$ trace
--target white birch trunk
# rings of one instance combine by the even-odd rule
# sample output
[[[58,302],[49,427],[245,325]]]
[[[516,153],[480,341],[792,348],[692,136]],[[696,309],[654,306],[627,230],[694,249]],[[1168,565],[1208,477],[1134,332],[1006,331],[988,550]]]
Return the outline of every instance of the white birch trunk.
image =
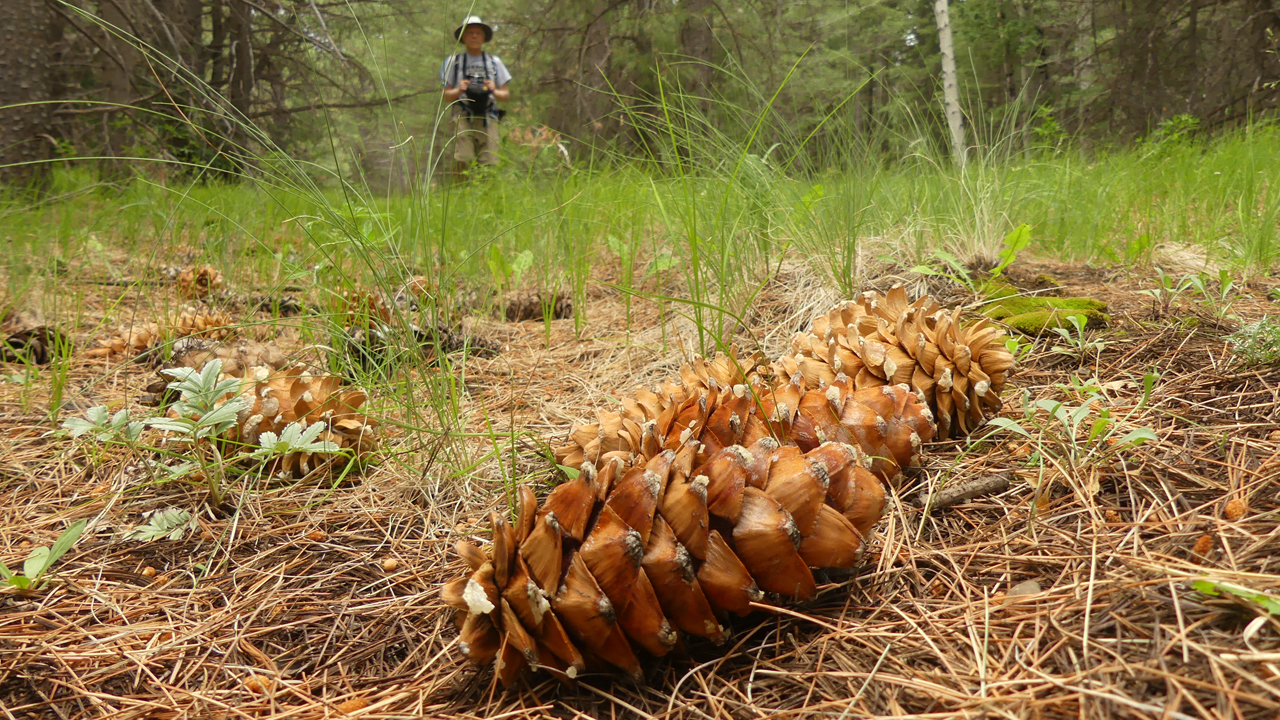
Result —
[[[934,0],[934,10],[939,36],[939,43],[941,56],[944,108],[950,133],[953,156],[957,167],[963,169],[966,157],[965,131],[959,102],[957,76],[953,41],[949,16],[949,0]]]

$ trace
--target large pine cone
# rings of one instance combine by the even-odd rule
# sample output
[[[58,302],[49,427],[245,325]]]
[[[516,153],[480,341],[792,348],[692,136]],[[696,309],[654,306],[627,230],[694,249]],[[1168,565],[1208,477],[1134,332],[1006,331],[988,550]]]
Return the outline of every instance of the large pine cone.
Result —
[[[749,380],[733,355],[711,362],[700,360],[682,370],[683,387],[645,393],[624,403],[624,413],[603,415],[596,428],[575,428],[573,442],[557,451],[563,462],[582,461],[579,477],[554,489],[540,508],[531,490],[521,486],[515,527],[497,512],[492,517],[494,540],[487,553],[463,541],[456,546],[473,571],[443,588],[444,600],[460,611],[462,652],[476,665],[496,661],[497,678],[509,685],[526,667],[537,666],[569,681],[589,666],[606,663],[639,677],[638,647],[659,657],[679,644],[681,632],[722,642],[727,638],[726,616],[747,614],[769,592],[794,601],[813,597],[817,586],[810,568],[850,568],[862,555],[871,530],[884,509],[885,493],[881,478],[894,475],[935,432],[927,410],[904,385],[856,391],[843,375],[826,389],[805,392],[799,378],[771,390],[753,373]],[[864,444],[876,448],[877,459],[859,449]]]
[[[967,434],[983,424],[987,416],[998,413],[1002,405],[1000,395],[1015,360],[1002,343],[1003,331],[983,320],[962,327],[959,309],[948,312],[926,295],[909,304],[904,288],[897,286],[884,295],[870,291],[813,320],[811,333],[799,333],[791,340],[794,353],[775,362],[775,371],[784,376],[802,375],[808,389],[834,383],[839,374],[847,375],[858,389],[905,383],[926,401],[936,416],[939,436],[945,438]]]

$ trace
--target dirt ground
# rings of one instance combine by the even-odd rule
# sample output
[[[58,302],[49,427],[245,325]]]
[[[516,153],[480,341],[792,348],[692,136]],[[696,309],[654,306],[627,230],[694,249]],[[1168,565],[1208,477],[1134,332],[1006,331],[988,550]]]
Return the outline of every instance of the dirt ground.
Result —
[[[198,528],[179,540],[131,541],[121,538],[150,509],[206,507],[201,486],[152,482],[147,454],[100,448],[50,434],[48,383],[0,383],[0,559],[12,568],[77,518],[91,520],[82,538],[55,568],[52,586],[36,594],[0,593],[0,718],[657,717],[663,718],[922,717],[951,718],[1280,718],[1280,615],[1227,589],[1212,597],[1192,586],[1198,580],[1280,596],[1280,367],[1241,365],[1224,336],[1233,329],[1184,296],[1166,311],[1137,291],[1155,286],[1150,271],[1019,263],[1009,277],[1020,288],[1104,299],[1112,319],[1102,351],[1081,360],[1052,351],[1056,338],[1039,338],[1006,389],[1006,417],[1022,419],[1024,404],[1048,397],[1079,407],[1091,380],[1123,429],[1150,427],[1159,440],[1108,451],[1068,476],[1054,476],[1035,441],[1006,432],[971,446],[961,441],[933,443],[894,495],[867,560],[853,575],[826,578],[814,600],[737,620],[726,646],[689,641],[684,655],[648,661],[642,685],[608,674],[589,674],[567,688],[542,675],[503,690],[490,669],[471,667],[457,650],[457,631],[438,589],[465,571],[451,544],[461,538],[487,543],[487,512],[506,503],[502,479],[515,472],[542,490],[553,474],[537,450],[620,395],[674,376],[695,341],[692,326],[675,308],[635,297],[628,312],[605,267],[587,297],[586,320],[511,323],[473,318],[466,329],[502,347],[496,355],[469,359],[459,394],[459,410],[473,436],[460,451],[423,439],[393,403],[383,424],[381,462],[353,482],[264,484],[232,490],[238,514],[198,511]],[[810,318],[839,301],[801,264],[786,264],[760,290],[736,338],[774,358]],[[92,360],[77,352],[68,372],[68,415],[100,402],[134,411],[155,370],[122,356]],[[933,491],[995,474],[1009,478],[1009,489],[929,513],[913,501]],[[1231,308],[1245,322],[1275,312],[1266,283],[1254,283]],[[272,325],[244,331],[298,350],[305,341],[297,332]],[[488,438],[518,435],[514,451],[486,459]],[[80,348],[91,343],[92,316],[66,326]],[[934,285],[934,296],[953,304],[972,300],[962,289]],[[100,288],[90,291],[90,308],[111,302]],[[1160,373],[1144,405],[1144,375]]]

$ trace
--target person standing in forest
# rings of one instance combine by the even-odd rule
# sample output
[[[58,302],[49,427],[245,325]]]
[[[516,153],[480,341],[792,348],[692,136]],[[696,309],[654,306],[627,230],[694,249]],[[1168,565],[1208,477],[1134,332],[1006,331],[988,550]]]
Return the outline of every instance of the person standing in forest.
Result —
[[[493,39],[493,29],[478,16],[468,17],[455,31],[455,37],[465,47],[465,51],[446,58],[440,74],[445,102],[453,104],[453,155],[459,176],[476,159],[483,165],[497,165],[500,142],[498,122],[504,113],[498,107],[497,102],[506,102],[510,96],[508,85],[512,77],[501,59],[484,51],[482,46]]]

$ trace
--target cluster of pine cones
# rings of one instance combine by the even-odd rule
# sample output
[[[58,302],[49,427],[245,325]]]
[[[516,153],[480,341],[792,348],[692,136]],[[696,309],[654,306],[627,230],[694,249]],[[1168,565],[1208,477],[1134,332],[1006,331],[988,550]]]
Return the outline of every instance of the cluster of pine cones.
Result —
[[[577,477],[555,488],[540,506],[530,489],[521,486],[514,526],[500,513],[492,514],[493,541],[486,551],[464,541],[455,545],[471,571],[443,588],[444,600],[459,611],[460,649],[475,665],[494,663],[498,679],[509,686],[525,669],[538,667],[569,683],[588,667],[612,666],[640,677],[639,649],[659,658],[681,645],[681,633],[721,642],[728,638],[727,617],[746,614],[769,593],[790,601],[811,598],[818,587],[811,568],[849,568],[861,557],[885,506],[885,485],[918,460],[924,442],[969,431],[1000,406],[999,395],[1014,361],[1000,342],[1000,331],[980,323],[962,328],[958,313],[943,310],[926,297],[909,304],[901,287],[884,295],[869,292],[821,317],[793,340],[793,353],[767,366],[758,357],[699,359],[681,368],[681,381],[623,399],[621,412],[598,412],[597,423],[572,427],[567,442],[554,450],[559,464],[578,469]]]

